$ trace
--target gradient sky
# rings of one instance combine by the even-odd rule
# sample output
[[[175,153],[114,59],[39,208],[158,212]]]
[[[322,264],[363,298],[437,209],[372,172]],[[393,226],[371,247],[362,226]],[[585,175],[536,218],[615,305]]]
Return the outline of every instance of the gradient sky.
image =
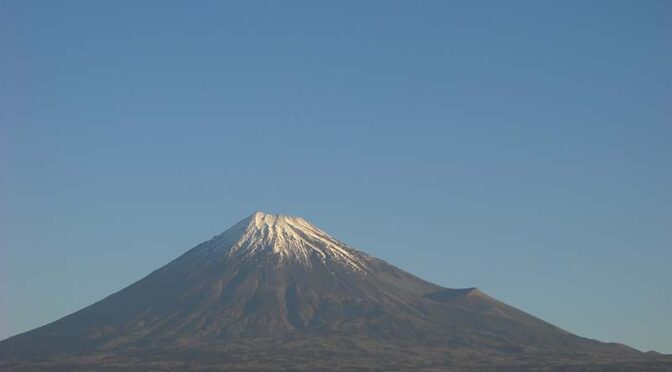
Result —
[[[253,1],[1,1],[0,6],[0,339],[31,329],[84,307],[128,285],[257,210],[304,217],[345,242],[447,288],[472,286],[579,335],[672,353],[672,4],[668,1],[356,1],[257,2]]]

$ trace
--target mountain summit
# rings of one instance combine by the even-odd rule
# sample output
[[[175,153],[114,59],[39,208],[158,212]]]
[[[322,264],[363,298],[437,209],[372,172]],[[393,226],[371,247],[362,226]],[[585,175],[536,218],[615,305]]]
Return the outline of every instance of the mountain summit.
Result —
[[[432,284],[376,258],[349,247],[302,218],[256,212],[210,240],[199,245],[132,285],[92,305],[47,325],[0,342],[0,366],[14,370],[52,368],[63,370],[91,369],[150,370],[169,370],[193,368],[251,370],[304,369],[363,370],[367,369],[402,370],[456,370],[474,368],[489,368],[522,370],[556,366],[621,363],[658,363],[658,359],[623,345],[603,343],[574,335],[495,299],[475,288],[451,289]]]
[[[344,244],[338,241],[302,218],[269,214],[258,211],[215,238],[208,247],[194,252],[196,254],[202,254],[204,249],[209,254],[223,253],[229,256],[242,256],[248,259],[259,254],[273,254],[278,256],[280,261],[289,260],[310,266],[312,262],[311,257],[316,256],[320,258],[323,263],[327,260],[335,260],[355,270],[366,272],[366,268],[355,250],[345,248]]]

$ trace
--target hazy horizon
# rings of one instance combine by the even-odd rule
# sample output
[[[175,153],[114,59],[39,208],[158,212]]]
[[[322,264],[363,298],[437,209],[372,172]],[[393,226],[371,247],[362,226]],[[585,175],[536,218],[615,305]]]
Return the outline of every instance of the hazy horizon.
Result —
[[[348,244],[439,285],[452,288],[477,287],[503,301],[578,335],[672,354],[672,249],[672,145],[671,3],[611,1],[585,3],[493,2],[313,2],[201,2],[121,3],[5,1],[0,4],[0,82],[0,339],[44,325],[114,293],[258,210],[304,217]]]

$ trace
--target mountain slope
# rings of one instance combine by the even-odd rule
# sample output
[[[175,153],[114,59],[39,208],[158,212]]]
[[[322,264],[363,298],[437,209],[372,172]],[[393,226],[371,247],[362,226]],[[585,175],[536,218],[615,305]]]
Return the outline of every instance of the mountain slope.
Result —
[[[539,356],[588,360],[642,359],[642,353],[622,345],[602,343],[576,336],[492,298],[475,288],[449,289],[427,282],[384,262],[349,247],[303,219],[257,212],[211,240],[201,244],[134,284],[86,308],[45,326],[0,342],[0,359],[21,367],[28,360],[49,360],[43,366],[67,362],[74,368],[104,357],[114,366],[135,367],[151,360],[174,366],[197,355],[214,365],[263,370],[262,361],[268,359],[269,368],[283,361],[296,368],[305,359],[310,366],[324,368],[361,368],[368,363],[378,366],[395,359],[412,367],[466,363],[464,355],[479,355],[482,360],[509,364]],[[243,354],[258,355],[253,361],[238,358]]]

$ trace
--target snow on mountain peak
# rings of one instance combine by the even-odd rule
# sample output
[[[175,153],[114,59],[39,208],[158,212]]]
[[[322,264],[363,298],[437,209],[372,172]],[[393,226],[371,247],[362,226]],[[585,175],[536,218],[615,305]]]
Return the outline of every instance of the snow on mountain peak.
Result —
[[[358,271],[367,272],[366,264],[354,249],[348,247],[344,244],[302,218],[276,214],[270,214],[258,211],[216,237],[212,240],[219,249],[225,249],[229,256],[235,256],[252,257],[261,253],[271,253],[277,255],[281,261],[286,260],[294,260],[311,267],[311,256],[317,257],[323,262],[327,260],[334,260],[342,263]]]
[[[257,230],[270,229],[275,231],[288,229],[291,225],[297,226],[309,226],[309,223],[301,218],[288,216],[277,214],[270,214],[258,211],[249,217],[250,221],[250,225],[254,225]]]

